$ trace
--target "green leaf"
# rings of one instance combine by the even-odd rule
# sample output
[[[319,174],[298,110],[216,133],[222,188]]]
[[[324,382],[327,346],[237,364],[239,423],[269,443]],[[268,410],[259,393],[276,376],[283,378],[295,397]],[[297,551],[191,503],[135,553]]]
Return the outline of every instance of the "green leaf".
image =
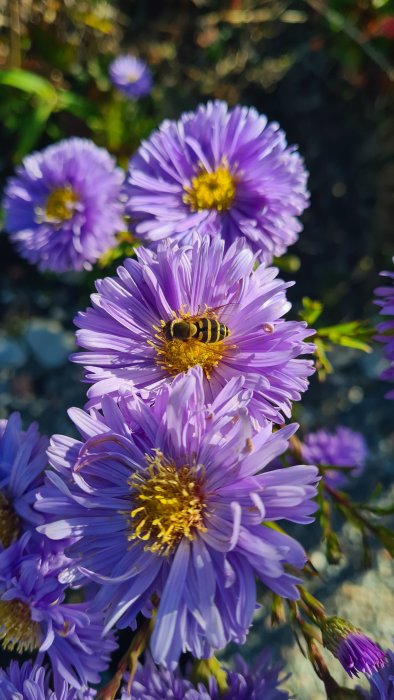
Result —
[[[323,304],[319,301],[313,300],[308,297],[304,297],[302,300],[302,308],[299,312],[299,315],[302,320],[306,321],[309,325],[314,323],[320,316],[323,311]]]
[[[286,254],[288,255],[283,255],[279,257],[275,257],[273,261],[273,265],[277,267],[282,271],[288,273],[292,273],[297,272],[300,268],[301,262],[298,256],[291,254]]]
[[[358,515],[357,512],[346,506],[346,505],[335,502],[334,505],[337,510],[341,513],[345,520],[346,520],[351,524],[358,530],[361,532],[365,531],[366,524],[364,524]]]
[[[51,83],[41,76],[31,72],[20,69],[12,69],[10,70],[4,70],[0,71],[0,84],[5,85],[19,89],[25,92],[38,97],[42,100],[46,101],[57,102],[57,91]]]
[[[327,357],[325,344],[322,340],[317,337],[313,339],[316,347],[315,354],[317,359],[316,364],[318,375],[320,381],[324,381],[327,375],[333,372],[333,368],[330,362]]]
[[[357,349],[367,353],[372,352],[372,348],[366,341],[371,339],[373,334],[377,331],[363,321],[353,321],[326,327],[318,328],[317,333],[317,337],[321,339],[326,340],[333,344]]]
[[[355,506],[362,510],[365,510],[380,516],[386,516],[394,514],[394,504],[391,505],[386,507],[374,506],[370,506],[362,504],[359,504]]]
[[[358,338],[354,338],[347,336],[341,336],[335,341],[338,345],[347,347],[360,350],[367,353],[371,353],[373,348],[364,342],[357,339]]]
[[[37,98],[46,105],[48,110],[51,106],[50,112],[64,110],[73,114],[79,118],[84,119],[93,114],[95,110],[93,103],[81,96],[66,90],[58,90],[47,80],[41,76],[31,72],[20,69],[13,69],[11,70],[0,71],[0,84],[9,86],[20,90],[32,96]]]
[[[53,110],[53,105],[51,104],[40,101],[37,106],[33,110],[29,116],[28,122],[20,130],[20,137],[18,141],[14,157],[16,162],[18,162],[27,154],[32,151],[41,135],[45,129],[49,118]]]
[[[89,100],[72,92],[63,90],[58,92],[58,105],[57,109],[67,111],[82,120],[84,120],[93,115],[96,111],[95,105]]]
[[[331,530],[327,535],[326,540],[326,549],[327,559],[330,564],[336,565],[340,563],[342,556],[342,551],[339,539],[338,538],[334,531]]]
[[[275,626],[286,623],[286,609],[285,605],[284,600],[280,595],[274,593],[273,596],[271,614],[271,624]]]

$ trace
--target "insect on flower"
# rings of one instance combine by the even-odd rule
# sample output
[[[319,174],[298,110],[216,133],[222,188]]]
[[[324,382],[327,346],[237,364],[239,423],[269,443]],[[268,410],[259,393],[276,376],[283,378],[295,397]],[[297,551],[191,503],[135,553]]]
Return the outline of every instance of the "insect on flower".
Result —
[[[205,398],[209,404],[233,376],[247,375],[249,387],[253,390],[252,414],[257,419],[264,418],[279,423],[291,414],[291,403],[300,399],[308,384],[307,378],[314,370],[310,360],[300,359],[300,355],[313,351],[313,344],[302,342],[314,332],[303,322],[283,320],[290,307],[285,291],[290,284],[277,279],[278,269],[261,266],[255,268],[255,256],[244,242],[238,241],[226,251],[220,238],[201,237],[196,231],[190,245],[180,246],[175,242],[159,245],[156,253],[141,246],[136,253],[137,261],[125,260],[116,277],[96,281],[97,294],[91,295],[92,306],[76,318],[78,344],[87,351],[73,355],[71,359],[86,366],[86,379],[94,385],[88,391],[89,406],[99,406],[104,395],[116,396],[120,388],[129,386],[153,394],[162,386],[198,365],[203,369]],[[189,326],[205,318],[210,321],[211,338],[205,331],[205,322],[197,329]]]
[[[230,335],[230,328],[225,324],[220,322],[215,316],[218,309],[231,305],[226,304],[219,307],[214,308],[197,315],[184,318],[178,318],[172,319],[166,322],[163,327],[164,334],[166,341],[177,340],[186,341],[192,338],[202,343],[217,343]]]

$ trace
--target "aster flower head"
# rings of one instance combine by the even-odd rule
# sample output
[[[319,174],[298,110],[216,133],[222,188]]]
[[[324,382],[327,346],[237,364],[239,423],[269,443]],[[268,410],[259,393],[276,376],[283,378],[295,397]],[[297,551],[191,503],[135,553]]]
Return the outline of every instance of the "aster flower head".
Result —
[[[378,670],[383,668],[386,660],[386,656],[379,646],[364,634],[362,630],[356,627],[346,620],[335,616],[326,619],[322,628],[323,644],[340,662],[350,677],[359,675],[359,672],[369,675]]]
[[[131,696],[126,683],[122,691],[121,700],[143,700],[147,699],[154,700],[287,700],[288,694],[284,691],[279,689],[279,667],[271,665],[269,655],[264,651],[254,669],[249,669],[246,663],[239,655],[236,659],[235,670],[223,670],[225,688],[219,689],[217,682],[211,675],[207,686],[200,682],[196,686],[181,676],[179,670],[172,671],[156,666],[149,656],[144,665],[139,664],[137,671],[132,683],[132,692]]]
[[[41,541],[40,545],[27,533],[0,554],[0,642],[4,649],[21,653],[34,653],[40,656],[46,651],[51,663],[54,687],[57,694],[62,691],[65,681],[78,690],[83,690],[90,683],[97,683],[100,679],[100,672],[108,666],[110,652],[116,647],[112,637],[103,638],[102,616],[98,613],[89,615],[86,603],[70,604],[64,602],[65,588],[58,579],[64,565],[64,556],[60,553],[55,553]]]
[[[38,265],[39,269],[57,271],[90,269],[92,264],[109,248],[114,245],[116,233],[124,228],[122,217],[123,207],[120,201],[120,191],[123,180],[123,174],[107,151],[87,139],[70,138],[26,157],[14,176],[10,178],[6,187],[3,205],[5,209],[5,228],[16,245],[20,254],[30,262]]]
[[[226,673],[227,690],[221,691],[218,687],[217,681],[212,676],[209,683],[210,695],[213,700],[287,700],[289,696],[287,692],[279,688],[281,681],[279,678],[281,667],[271,662],[271,656],[269,652],[263,651],[252,668],[250,669],[244,659],[238,654],[235,658],[234,670],[228,670]]]
[[[198,107],[197,111],[183,114],[178,122],[167,120],[141,146],[130,162],[125,188],[128,212],[136,223],[136,234],[150,243],[171,237],[187,242],[192,231],[200,225],[204,231],[209,227],[225,240],[227,246],[239,237],[245,237],[251,248],[266,262],[284,253],[289,245],[295,242],[302,227],[297,218],[308,205],[307,176],[302,159],[294,148],[287,145],[285,134],[275,122],[270,122],[253,108],[239,107],[230,110],[225,102],[216,101]]]
[[[31,661],[27,661],[20,665],[17,661],[13,660],[7,669],[0,669],[0,700],[89,700],[95,698],[95,690],[78,691],[74,688],[70,688],[65,680],[56,693],[50,688],[50,673],[46,667]]]
[[[298,598],[297,577],[286,571],[286,564],[301,569],[306,559],[303,548],[293,539],[264,524],[275,519],[308,524],[317,505],[312,500],[316,493],[317,469],[311,466],[294,466],[283,472],[263,472],[265,465],[283,451],[296,426],[288,426],[274,433],[271,424],[267,422],[256,435],[246,409],[251,397],[241,377],[230,380],[208,408],[205,402],[201,369],[196,368],[159,391],[153,406],[136,396],[123,396],[118,403],[108,396],[102,402],[102,413],[94,408],[90,414],[74,408],[69,414],[82,436],[82,441],[54,435],[49,452],[54,472],[48,472],[48,482],[39,495],[37,505],[49,521],[38,529],[54,540],[75,536],[79,541],[68,550],[70,556],[79,555],[81,571],[101,586],[92,609],[107,610],[106,628],[133,626],[138,612],[149,616],[152,606],[158,603],[151,643],[152,656],[157,663],[175,663],[182,650],[190,650],[196,657],[209,656],[212,649],[223,648],[231,639],[243,644],[256,604],[255,578],[285,597]]]
[[[128,54],[119,56],[110,64],[109,71],[110,78],[113,85],[131,99],[135,100],[150,93],[152,86],[152,78],[150,70],[146,62],[134,56]]]
[[[196,688],[189,680],[182,677],[179,671],[171,671],[162,667],[158,668],[149,655],[142,666],[140,662],[130,688],[127,677],[121,692],[120,700],[211,700],[211,696],[208,692],[207,688],[201,684]]]
[[[326,470],[323,478],[329,483],[335,486],[342,486],[348,483],[346,476],[358,477],[363,470],[368,456],[368,449],[364,438],[361,433],[354,431],[342,426],[338,426],[335,431],[331,433],[323,429],[307,435],[301,446],[302,459],[307,463],[326,466],[343,467],[343,474],[338,470]]]
[[[314,371],[312,360],[300,359],[300,355],[311,352],[315,346],[303,340],[314,333],[304,322],[284,321],[282,317],[291,307],[285,296],[288,284],[277,278],[277,268],[254,267],[254,256],[242,241],[236,241],[226,253],[220,238],[201,238],[197,233],[191,245],[180,246],[176,243],[159,245],[157,253],[141,248],[137,251],[138,261],[126,259],[115,278],[107,278],[96,282],[97,293],[91,296],[92,306],[76,317],[77,343],[88,351],[70,357],[87,368],[86,380],[94,385],[88,390],[89,406],[98,405],[103,395],[116,396],[123,388],[133,386],[144,395],[157,392],[158,388],[194,366],[201,366],[204,372],[204,393],[208,402],[212,401],[231,378],[243,375],[253,395],[249,410],[258,421],[265,418],[279,423],[291,415],[291,402],[299,399],[308,385],[307,377]]]
[[[42,472],[47,462],[46,451],[49,442],[46,437],[41,437],[35,423],[31,424],[26,432],[22,430],[21,416],[17,413],[13,413],[8,420],[0,420],[0,547],[7,547],[18,538],[21,533],[34,527],[42,521],[42,517],[33,508],[37,488],[42,484]]]
[[[376,298],[375,302],[381,309],[380,314],[384,316],[392,317],[378,324],[376,328],[378,334],[375,339],[384,343],[384,353],[390,364],[388,368],[382,372],[381,379],[388,381],[394,381],[394,271],[382,272],[381,275],[388,278],[389,286],[378,287],[375,291]],[[394,389],[386,394],[386,398],[394,399]]]

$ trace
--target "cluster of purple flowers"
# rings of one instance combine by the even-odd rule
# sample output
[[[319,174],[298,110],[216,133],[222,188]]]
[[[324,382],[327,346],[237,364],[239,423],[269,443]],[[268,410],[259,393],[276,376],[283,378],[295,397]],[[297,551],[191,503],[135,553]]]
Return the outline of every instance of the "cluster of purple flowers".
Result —
[[[88,602],[70,603],[65,600],[67,585],[72,578],[73,562],[63,549],[71,542],[54,543],[38,534],[36,527],[45,520],[34,507],[37,492],[44,484],[43,470],[47,463],[46,449],[49,441],[39,435],[36,425],[32,424],[26,432],[22,431],[20,416],[13,413],[8,420],[1,423],[0,432],[0,642],[4,649],[12,652],[35,654],[35,667],[25,665],[18,676],[15,664],[10,666],[9,676],[0,675],[0,696],[12,682],[20,693],[26,686],[26,697],[36,698],[31,688],[33,683],[37,684],[37,694],[46,692],[49,681],[53,686],[57,697],[69,700],[77,700],[90,683],[98,683],[101,673],[107,667],[111,653],[115,646],[113,635],[103,636],[103,614],[88,611]],[[45,654],[49,660],[51,669],[50,674],[39,668]]]
[[[72,687],[64,680],[55,693],[51,688],[51,683],[50,674],[48,668],[37,663],[33,664],[31,661],[27,661],[20,665],[14,659],[6,670],[0,668],[0,700],[91,700],[95,697],[96,693],[93,689],[88,689],[80,691]]]
[[[280,700],[289,696],[279,688],[278,670],[263,656],[255,670],[249,670],[239,658],[235,671],[226,671],[223,689],[214,677],[195,686],[175,669],[184,651],[202,660],[232,642],[244,644],[257,606],[256,586],[262,584],[282,598],[299,598],[300,573],[308,559],[301,545],[276,523],[309,524],[313,519],[319,474],[316,464],[362,471],[367,450],[361,437],[341,427],[333,437],[322,431],[308,436],[302,446],[302,463],[278,469],[274,461],[287,450],[297,424],[285,424],[315,368],[308,356],[315,348],[307,339],[314,333],[304,322],[286,320],[288,286],[269,263],[295,241],[301,228],[298,218],[309,202],[302,159],[278,126],[251,109],[211,102],[177,121],[165,121],[131,159],[126,180],[108,153],[83,139],[71,139],[28,157],[9,182],[5,193],[6,227],[23,256],[43,269],[63,270],[88,268],[110,247],[130,216],[137,235],[151,247],[139,249],[134,259],[126,259],[115,276],[97,281],[90,308],[76,316],[78,345],[83,349],[71,358],[84,366],[88,401],[85,410],[74,408],[68,412],[81,438],[53,435],[49,447],[33,425],[24,434],[17,414],[0,426],[0,641],[5,649],[34,655],[33,661],[0,672],[0,696],[35,700],[85,700],[96,695],[89,685],[98,683],[115,646],[115,628],[136,630],[140,619],[151,620],[148,659],[121,691],[121,699]],[[372,672],[383,665],[384,653],[356,629],[339,626],[326,630],[327,645],[350,673]],[[151,76],[146,64],[124,55],[110,65],[111,82],[134,100],[151,90]],[[343,477],[336,471],[326,476],[337,485]],[[385,300],[382,313],[391,314],[391,301]],[[79,602],[68,602],[70,588]],[[377,294],[392,298],[386,288]]]
[[[235,669],[224,671],[223,687],[219,688],[216,679],[211,676],[207,685],[201,682],[194,684],[182,677],[179,673],[156,667],[152,659],[148,657],[143,665],[139,665],[133,681],[131,696],[126,682],[122,691],[121,700],[146,700],[191,700],[287,700],[289,695],[278,687],[280,683],[279,675],[280,669],[276,666],[271,665],[269,654],[264,652],[260,657],[254,668],[249,669],[244,660],[239,656],[235,659]]]
[[[282,596],[297,599],[299,578],[285,569],[289,566],[302,569],[307,557],[296,541],[264,524],[278,519],[307,524],[317,506],[313,500],[318,470],[310,465],[288,468],[285,480],[281,471],[262,472],[270,460],[283,452],[296,426],[288,426],[274,433],[269,422],[256,432],[247,411],[251,396],[243,377],[231,379],[210,404],[206,403],[201,368],[197,368],[161,388],[153,405],[134,395],[121,397],[118,402],[106,396],[102,401],[102,409],[88,413],[74,409],[70,414],[83,439],[79,441],[53,436],[48,458],[55,472],[49,472],[37,505],[49,521],[38,528],[52,539],[76,538],[68,551],[72,557],[79,555],[84,574],[101,585],[92,608],[106,610],[106,628],[133,626],[137,613],[151,615],[151,598],[159,600],[150,646],[155,662],[169,664],[177,661],[181,652],[189,650],[198,658],[224,647],[231,640],[244,643],[256,605],[255,578]]]
[[[130,162],[127,178],[122,189],[123,176],[108,153],[87,140],[72,138],[27,157],[7,185],[4,200],[6,218],[5,227],[23,257],[43,270],[50,269],[56,271],[88,269],[114,244],[116,234],[127,226],[123,217],[131,216],[137,237],[152,245],[170,237],[181,243],[188,243],[195,230],[222,238],[227,247],[240,238],[244,238],[258,258],[268,263],[295,242],[302,227],[297,218],[308,205],[307,174],[297,149],[288,146],[283,131],[253,109],[237,107],[230,111],[224,102],[211,102],[192,113],[184,114],[179,122],[167,121],[142,144]],[[146,63],[126,54],[117,58],[109,67],[112,83],[134,100],[151,90],[151,77]]]
[[[78,344],[87,350],[72,358],[85,366],[90,387],[86,412],[75,409],[69,413],[81,435],[81,441],[54,435],[47,455],[52,468],[43,478],[46,445],[31,426],[24,437],[18,416],[11,416],[3,434],[4,471],[0,504],[1,572],[0,578],[1,638],[6,648],[36,653],[39,665],[45,652],[52,670],[36,667],[10,668],[7,681],[17,688],[35,684],[41,693],[51,683],[58,695],[80,691],[97,680],[113,645],[110,631],[114,626],[135,628],[137,616],[156,617],[149,647],[155,661],[173,667],[184,650],[201,659],[232,641],[244,643],[256,605],[256,581],[261,581],[278,594],[297,599],[298,575],[307,558],[297,541],[270,526],[276,519],[308,524],[315,509],[317,470],[312,466],[292,466],[284,479],[279,471],[263,471],[266,465],[285,450],[296,425],[273,429],[291,415],[291,402],[299,400],[313,370],[312,361],[301,357],[314,349],[306,340],[312,332],[304,323],[286,321],[288,285],[277,278],[277,270],[255,263],[281,253],[296,239],[300,226],[297,217],[307,205],[306,174],[296,150],[288,147],[283,132],[251,109],[230,109],[217,101],[162,126],[132,159],[126,184],[110,155],[85,140],[71,139],[28,157],[7,185],[5,197],[6,227],[22,254],[41,268],[59,270],[89,268],[114,242],[127,214],[136,222],[135,232],[148,242],[164,241],[152,250],[140,250],[137,260],[126,260],[117,277],[100,281],[90,309],[78,316]],[[146,65],[131,56],[121,56],[109,66],[112,83],[134,100],[151,90],[151,75]],[[90,580],[89,601],[73,604],[65,600],[66,586],[77,587]],[[238,694],[252,682],[238,676],[228,683]],[[175,325],[188,329],[187,337],[177,335]],[[263,687],[268,678],[262,673],[255,682]]]

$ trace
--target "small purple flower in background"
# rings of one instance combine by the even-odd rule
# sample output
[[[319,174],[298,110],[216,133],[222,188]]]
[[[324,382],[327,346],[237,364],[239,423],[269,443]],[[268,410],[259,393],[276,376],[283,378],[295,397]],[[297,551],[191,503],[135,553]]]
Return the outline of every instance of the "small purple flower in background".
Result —
[[[10,178],[6,187],[3,205],[5,209],[5,228],[16,245],[20,254],[30,262],[38,265],[40,270],[62,271],[88,269],[109,248],[114,245],[116,234],[124,228],[123,216],[123,206],[120,201],[120,192],[124,175],[108,152],[86,139],[70,138],[26,157],[16,171],[16,176]]]
[[[127,210],[135,222],[137,235],[151,243],[170,237],[187,242],[192,231],[203,223],[202,231],[209,230],[224,238],[227,247],[240,236],[245,237],[248,243],[264,262],[271,262],[272,258],[283,254],[297,239],[302,226],[297,218],[308,205],[307,176],[302,159],[294,147],[288,147],[284,133],[275,122],[270,123],[253,108],[237,107],[229,110],[225,102],[216,101],[198,107],[197,111],[183,114],[178,122],[167,120],[140,147],[136,155],[131,159],[124,191],[128,200]]]
[[[322,628],[323,645],[339,660],[343,667],[350,677],[358,676],[360,672],[369,675],[385,667],[386,655],[378,645],[365,635],[361,629],[359,629],[346,620],[338,617],[331,617],[326,619]]]
[[[297,466],[264,474],[264,467],[287,448],[288,440],[297,426],[287,426],[273,433],[268,421],[256,435],[246,409],[251,398],[242,377],[230,380],[208,408],[205,402],[201,368],[196,368],[160,390],[153,406],[136,396],[122,397],[118,403],[107,396],[102,402],[102,413],[94,409],[90,414],[74,408],[69,414],[82,436],[82,441],[54,435],[48,455],[55,472],[47,471],[47,484],[40,492],[36,507],[44,512],[49,522],[38,529],[57,541],[71,536],[79,539],[67,552],[80,558],[81,571],[101,586],[92,609],[107,610],[106,628],[133,626],[138,612],[150,615],[152,596],[159,601],[150,648],[156,663],[176,663],[182,650],[190,650],[196,657],[209,656],[213,649],[223,648],[231,639],[243,644],[256,606],[255,577],[283,597],[297,598],[299,578],[285,569],[302,569],[307,556],[296,540],[261,523],[282,519],[305,524],[313,521],[318,470],[312,466]]]
[[[7,547],[19,537],[21,533],[33,528],[43,520],[41,515],[33,509],[37,489],[42,483],[42,473],[47,463],[46,450],[50,441],[45,437],[41,437],[35,423],[31,424],[27,430],[23,432],[20,415],[14,412],[8,420],[0,420],[0,547]]]
[[[386,357],[390,363],[389,367],[381,374],[381,379],[389,381],[394,381],[394,272],[382,272],[381,275],[390,279],[390,286],[380,287],[374,290],[378,299],[374,300],[376,304],[381,307],[380,314],[384,316],[391,316],[392,318],[378,324],[376,328],[378,332],[376,339],[385,344],[384,352]],[[394,389],[386,394],[386,398],[390,399],[394,399]]]
[[[280,423],[291,414],[292,401],[297,401],[308,386],[308,376],[314,372],[312,360],[300,359],[300,355],[312,352],[315,346],[303,341],[314,332],[303,322],[281,320],[291,306],[285,297],[288,284],[277,278],[277,269],[260,266],[254,271],[254,257],[249,248],[239,239],[226,253],[222,239],[196,236],[192,245],[179,247],[177,243],[159,245],[157,254],[142,248],[137,251],[138,261],[126,259],[123,267],[118,268],[118,277],[96,281],[97,294],[91,295],[92,307],[76,316],[78,344],[89,351],[73,355],[71,359],[86,366],[86,380],[94,385],[88,391],[89,405],[99,405],[102,396],[116,396],[122,388],[133,386],[146,395],[194,366],[201,366],[204,371],[204,389],[207,402],[211,401],[232,377],[245,375],[247,388],[254,392],[249,410],[258,421],[264,418]],[[189,323],[202,318],[211,342],[202,342],[197,338],[170,337],[165,325],[175,319]],[[230,331],[226,338],[224,328]],[[217,340],[212,342],[214,332]]]
[[[4,649],[21,653],[34,653],[40,655],[46,651],[51,664],[55,692],[59,695],[64,685],[64,680],[81,691],[90,683],[99,683],[101,673],[108,665],[110,652],[117,647],[111,636],[103,638],[102,614],[87,614],[87,603],[69,604],[64,602],[65,588],[59,581],[59,576],[65,563],[65,555],[46,549],[44,537],[39,544],[27,533],[0,554],[0,642]]]
[[[194,686],[190,681],[183,678],[178,671],[172,672],[156,666],[149,656],[143,665],[139,664],[137,671],[132,683],[132,692],[130,696],[126,684],[122,691],[121,700],[180,700],[288,700],[288,693],[278,688],[280,667],[271,665],[268,653],[263,653],[253,669],[249,669],[246,663],[240,656],[236,657],[235,671],[222,669],[224,683],[226,688],[219,689],[216,680],[211,676],[207,686],[201,682]]]
[[[150,70],[147,64],[134,56],[128,55],[121,55],[110,64],[109,71],[110,78],[113,85],[128,97],[135,100],[150,93],[152,86],[152,78]]]
[[[347,476],[358,477],[363,470],[368,456],[368,449],[364,438],[361,433],[354,431],[342,426],[338,426],[333,434],[323,429],[307,435],[301,446],[302,459],[307,463],[317,465],[338,467],[338,470],[327,469],[324,473],[324,480],[334,486],[342,486],[348,484]],[[343,466],[343,472],[338,471]]]
[[[56,694],[50,687],[50,674],[46,667],[27,661],[20,665],[16,660],[12,661],[7,669],[0,669],[0,700],[89,700],[94,698],[96,694],[95,690],[91,689],[84,691],[79,691],[69,687],[65,680],[60,686]]]

